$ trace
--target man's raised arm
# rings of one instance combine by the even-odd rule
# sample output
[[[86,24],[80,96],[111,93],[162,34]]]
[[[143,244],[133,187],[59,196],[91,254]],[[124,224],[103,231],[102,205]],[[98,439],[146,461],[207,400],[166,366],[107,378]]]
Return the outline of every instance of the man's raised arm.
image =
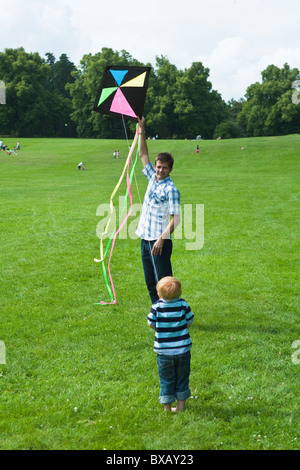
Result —
[[[145,123],[145,118],[143,117],[140,119],[138,116],[139,132],[139,155],[141,159],[143,166],[145,167],[150,161],[147,144],[146,140]]]

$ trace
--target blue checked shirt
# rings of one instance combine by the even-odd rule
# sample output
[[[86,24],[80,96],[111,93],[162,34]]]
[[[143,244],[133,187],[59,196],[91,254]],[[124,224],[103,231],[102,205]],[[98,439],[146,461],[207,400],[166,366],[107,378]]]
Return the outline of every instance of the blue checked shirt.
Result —
[[[171,178],[168,177],[161,181],[156,181],[156,172],[151,162],[149,162],[144,168],[142,172],[147,178],[149,182],[147,190],[145,195],[142,213],[136,233],[141,239],[148,240],[157,240],[165,230],[170,221],[170,216],[180,214],[180,192],[175,186]]]

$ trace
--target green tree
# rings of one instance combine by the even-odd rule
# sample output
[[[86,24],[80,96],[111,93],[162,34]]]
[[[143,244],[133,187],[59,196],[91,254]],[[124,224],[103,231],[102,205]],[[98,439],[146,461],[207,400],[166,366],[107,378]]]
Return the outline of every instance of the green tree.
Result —
[[[182,138],[194,138],[199,134],[204,138],[212,138],[215,128],[226,116],[226,105],[218,92],[212,89],[212,85],[209,79],[209,69],[204,67],[201,62],[194,62],[190,68],[185,70],[183,74],[178,81],[177,105],[176,110],[178,117],[177,121],[178,125],[178,136]]]
[[[6,106],[1,108],[0,121],[4,128],[4,132],[20,136],[39,135],[43,135],[49,128],[48,96],[47,92],[49,67],[38,53],[26,53],[22,47],[18,49],[6,49],[4,53],[0,53],[0,75],[6,84],[7,95]]]
[[[246,101],[243,105],[242,110],[239,114],[237,120],[238,124],[251,136],[276,135],[282,135],[294,132],[299,132],[300,128],[297,124],[297,119],[299,119],[299,110],[292,102],[292,83],[299,78],[299,70],[295,68],[291,70],[287,62],[281,69],[273,65],[269,65],[262,73],[262,83],[257,82],[248,87],[246,95]]]
[[[49,52],[44,55],[48,58],[47,59],[46,62],[51,66],[53,66],[56,60],[54,54]]]
[[[225,120],[216,126],[214,133],[214,138],[220,137],[223,139],[228,139],[235,138],[244,137],[244,134],[241,128],[234,122],[229,120]]]
[[[160,57],[156,57],[156,69],[153,73],[154,75],[154,79],[149,88],[148,92],[152,106],[147,115],[147,130],[164,138],[173,138],[176,133],[178,128],[177,119],[178,115],[176,111],[177,101],[177,84],[179,76],[183,73],[177,69],[175,65],[171,64],[165,55]]]
[[[71,118],[73,110],[71,97],[69,89],[70,84],[74,83],[75,79],[74,72],[76,72],[76,67],[73,62],[71,62],[66,54],[61,55],[59,60],[57,62],[53,53],[46,53],[47,62],[50,66],[49,86],[52,93],[53,104],[53,108],[55,112],[56,119],[56,123],[55,127],[57,136],[69,136],[71,137],[76,136],[76,130],[75,125]]]
[[[58,91],[54,91],[50,81],[51,75],[51,65],[44,60],[38,53],[26,53],[22,47],[17,49],[7,49],[0,54],[0,76],[6,85],[6,105],[0,107],[0,132],[4,134],[9,134],[20,137],[25,136],[55,136],[68,135],[68,119],[71,125],[69,116],[71,111],[71,100],[62,95]],[[54,59],[48,55],[48,61]]]
[[[53,87],[56,92],[62,96],[66,98],[70,98],[70,92],[67,86],[69,84],[74,83],[75,79],[74,75],[72,74],[76,69],[75,64],[71,62],[66,54],[62,54],[57,62],[53,63],[52,68],[52,75]]]
[[[209,75],[209,69],[205,68],[201,62],[193,63],[191,67],[183,71],[177,69],[175,65],[171,64],[165,56],[156,57],[156,69],[154,73],[154,77],[153,85],[148,92],[150,96],[151,108],[147,117],[147,124],[154,135],[157,133],[162,137],[167,138],[195,138],[199,133],[205,138],[212,138],[213,132],[217,124],[225,118],[226,114],[226,106],[220,95],[216,91],[212,90],[212,86],[208,79]]]
[[[231,121],[236,123],[237,122],[237,118],[240,112],[242,111],[243,105],[245,103],[245,99],[244,98],[240,98],[239,100],[232,99],[227,103],[228,119]]]

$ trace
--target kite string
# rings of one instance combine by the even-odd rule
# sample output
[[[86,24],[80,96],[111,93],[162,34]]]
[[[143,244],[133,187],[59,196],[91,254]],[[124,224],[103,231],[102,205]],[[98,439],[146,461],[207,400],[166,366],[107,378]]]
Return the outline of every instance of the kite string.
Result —
[[[127,143],[127,145],[130,151],[129,138],[128,140],[128,135],[125,122],[124,116],[122,113],[121,117],[122,115],[122,119],[124,131]]]
[[[103,239],[105,235],[107,235],[110,224],[113,214],[114,207],[113,203],[113,199],[119,188],[123,179],[130,157],[130,155],[129,155],[125,163],[123,171],[121,176],[117,184],[110,197],[110,215],[107,223],[105,227],[104,231],[101,235],[100,244],[100,260],[95,259],[95,262],[102,262],[105,256],[104,254],[103,256]]]
[[[122,119],[125,136],[127,141],[127,145],[130,151],[130,146],[128,136],[125,121],[123,113],[122,115]],[[135,172],[133,173],[137,190],[139,201],[141,206],[142,203],[139,189]],[[132,162],[133,167],[135,166],[134,162],[133,164]],[[139,131],[139,126],[138,129]],[[120,101],[120,98],[119,99]]]
[[[125,122],[124,115],[121,113],[124,131],[124,132],[129,150],[129,155],[118,183],[110,198],[110,217],[105,228],[105,232],[102,234],[100,244],[100,260],[94,260],[97,262],[102,262],[104,277],[111,300],[113,304],[117,303],[116,298],[116,293],[111,273],[110,266],[117,235],[123,227],[132,212],[132,193],[131,188],[132,172],[134,177],[139,199],[140,205],[142,204],[139,188],[135,172],[136,160],[134,164],[131,160],[132,154],[137,142],[139,133],[139,125],[137,125],[135,138],[131,149]],[[130,198],[131,207],[125,218],[119,227],[119,229],[114,231],[107,245],[105,253],[103,255],[103,238],[107,233],[112,218],[114,206],[113,205],[113,198],[118,190],[125,173],[125,169],[127,166],[127,192]],[[112,241],[112,245],[108,265],[108,270],[112,291],[108,284],[106,272],[104,263],[104,259]],[[148,240],[149,249],[155,274],[156,282],[158,282],[158,276],[154,257],[152,253],[151,244]],[[130,161],[133,166],[131,176],[129,179],[129,173]],[[105,302],[101,302],[101,304],[108,304]],[[126,199],[127,201],[127,194]]]
[[[128,168],[131,157],[130,154],[127,159],[121,176],[111,196],[110,201],[110,216],[104,231],[101,236],[100,243],[100,260],[95,259],[94,262],[101,262],[103,270],[104,278],[106,285],[108,291],[112,302],[115,303],[116,301],[116,296],[110,271],[109,269],[109,274],[111,283],[112,291],[109,285],[106,272],[104,261],[109,248],[115,234],[116,229],[115,228],[106,247],[105,253],[103,255],[103,239],[106,234],[107,236],[109,226],[113,215],[114,208],[113,203],[113,199],[123,179],[125,173],[125,169],[128,162]],[[123,123],[124,131],[126,137],[127,143],[129,150],[130,150],[129,140],[123,114],[121,114]],[[119,105],[121,110],[121,102],[119,96]],[[126,194],[126,200],[124,204],[122,212],[123,212],[127,198]],[[114,239],[112,250],[113,251],[115,241]],[[109,267],[110,265],[110,259],[109,261]]]
[[[130,152],[130,147],[127,130],[125,121],[124,116],[125,115],[121,114],[123,126],[124,132],[129,150]],[[139,200],[140,204],[142,204],[139,189],[135,172],[134,173],[134,177],[137,189]],[[118,97],[120,109],[122,109],[120,97],[120,95],[118,95]],[[137,124],[137,128],[136,130],[138,133],[139,129],[139,124]],[[133,165],[135,166],[134,163]]]
[[[159,279],[158,280],[158,275],[156,266],[154,256],[152,253],[152,250],[150,240],[148,240],[148,245],[151,257],[152,265],[153,265],[156,282],[157,283]],[[130,151],[130,147],[127,132],[124,116],[125,115],[121,114],[122,118],[123,125],[124,131],[126,137],[127,143],[129,149]],[[140,205],[142,205],[142,203],[139,189],[136,176],[134,170],[134,166],[133,168],[134,176],[138,194]],[[121,102],[119,94],[118,96],[120,109],[122,109]],[[139,131],[139,125],[137,125],[136,132],[137,134]],[[130,161],[128,164],[129,165]]]
[[[109,241],[108,241],[104,255],[103,253],[103,239],[106,234],[107,236],[109,226],[111,222],[114,211],[113,199],[115,195],[119,188],[124,176],[126,168],[129,168],[130,159],[136,144],[137,138],[132,148],[132,152],[128,156],[121,176],[110,198],[110,214],[109,219],[105,228],[105,230],[102,234],[100,240],[100,260],[94,259],[95,262],[102,263],[103,273],[106,286],[112,302],[114,302],[114,295],[109,284],[105,267],[104,260],[108,251],[114,236],[116,229],[114,229]],[[128,188],[126,194],[126,195],[122,212],[123,212],[126,205],[128,194]],[[130,178],[130,184],[132,179],[132,175],[134,168],[133,169]],[[137,156],[136,159],[137,161]],[[100,304],[95,304],[98,305]]]
[[[129,196],[130,200],[130,208],[124,219],[120,225],[118,229],[114,234],[113,239],[109,260],[108,264],[108,268],[109,276],[111,284],[113,296],[112,301],[110,304],[116,304],[117,302],[116,297],[116,293],[111,273],[110,266],[113,252],[117,236],[123,227],[130,216],[132,212],[133,201],[131,187],[131,179],[129,175],[129,170],[131,158],[132,154],[137,142],[138,138],[138,126],[135,137],[135,138],[131,149],[129,153],[127,169],[127,192]],[[101,302],[100,305],[107,305],[107,302]],[[134,167],[133,170],[134,172]],[[132,173],[131,176],[132,178]],[[126,196],[127,198],[127,193]]]
[[[151,261],[153,266],[155,277],[156,283],[159,281],[158,274],[155,261],[154,256],[152,253],[152,249],[151,244],[149,239],[148,241],[148,245],[151,257]],[[124,119],[124,115],[122,113],[122,118],[125,136],[126,136],[127,142],[129,149],[130,149],[125,121]],[[134,177],[136,185],[140,205],[142,205],[142,203],[139,188],[135,172],[134,173]],[[137,127],[137,132],[139,132],[139,124]]]

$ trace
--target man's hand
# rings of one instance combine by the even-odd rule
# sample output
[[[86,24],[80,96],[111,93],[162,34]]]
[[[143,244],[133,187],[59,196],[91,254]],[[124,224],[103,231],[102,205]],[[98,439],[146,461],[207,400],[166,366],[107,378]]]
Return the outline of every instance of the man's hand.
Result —
[[[139,116],[137,116],[139,126],[139,130],[140,132],[144,132],[145,130],[145,119],[143,115],[142,118],[139,118]]]
[[[153,248],[151,254],[157,256],[161,256],[162,254],[163,247],[164,243],[164,239],[161,237],[154,243]]]
[[[165,239],[169,239],[170,236],[174,231],[179,224],[180,222],[180,215],[172,215],[171,221],[170,222],[163,233],[155,243],[154,243],[152,251],[152,255],[161,256]]]

